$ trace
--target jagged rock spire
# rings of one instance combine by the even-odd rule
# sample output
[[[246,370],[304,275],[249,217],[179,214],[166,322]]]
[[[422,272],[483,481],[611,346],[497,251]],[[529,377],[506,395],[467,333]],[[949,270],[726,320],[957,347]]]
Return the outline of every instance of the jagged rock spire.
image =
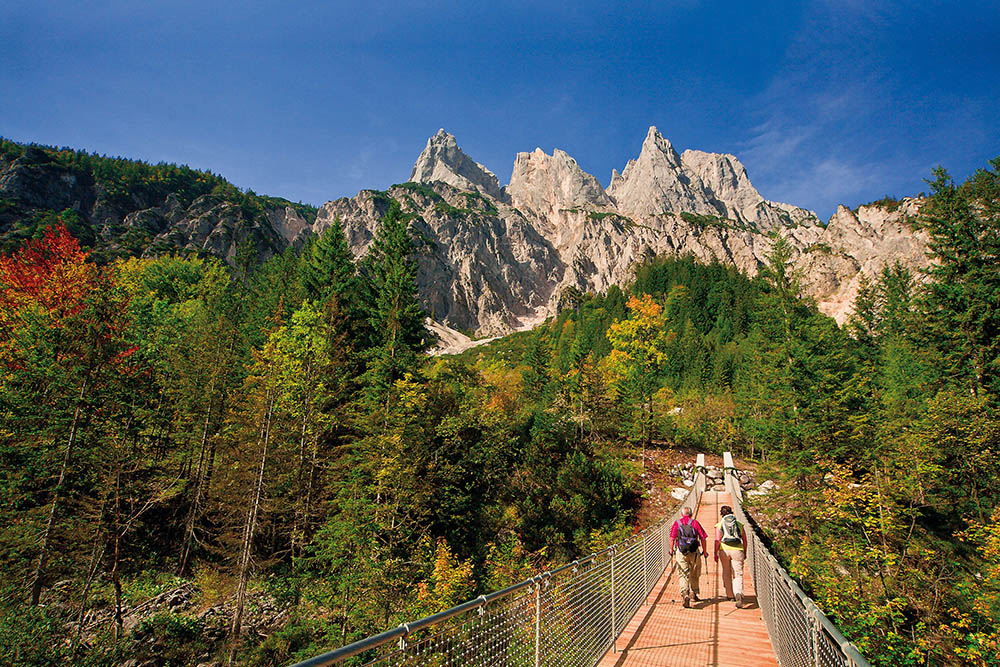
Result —
[[[476,191],[498,200],[504,199],[497,176],[485,167],[469,158],[458,146],[454,136],[440,128],[435,135],[428,139],[427,144],[415,163],[410,177],[410,181],[426,183],[441,181],[461,190]]]
[[[655,126],[651,126],[642,145],[638,158],[629,161],[619,177],[614,173],[608,191],[623,212],[634,215],[659,215],[669,212],[720,213],[699,180],[694,180],[684,171],[680,156],[669,141],[658,132]]]

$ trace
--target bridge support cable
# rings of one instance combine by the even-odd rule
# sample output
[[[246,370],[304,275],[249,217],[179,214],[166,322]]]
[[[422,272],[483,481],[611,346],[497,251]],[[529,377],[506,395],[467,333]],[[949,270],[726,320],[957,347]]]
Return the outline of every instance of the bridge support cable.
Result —
[[[687,506],[696,514],[705,486],[705,458],[700,453],[696,465],[698,472],[690,491],[674,514],[620,543],[563,566],[425,618],[402,624],[395,628],[301,662],[292,667],[325,667],[352,659],[351,664],[375,667],[413,665],[489,667],[591,667],[615,647],[616,640],[666,570],[675,566],[669,551],[669,530]]]
[[[724,481],[733,503],[733,512],[746,528],[747,546],[746,567],[752,576],[760,608],[777,660],[782,667],[869,667],[869,664],[853,644],[847,640],[824,612],[801,589],[762,542],[758,526],[749,519],[742,506],[743,494],[731,452],[725,452],[724,457]]]

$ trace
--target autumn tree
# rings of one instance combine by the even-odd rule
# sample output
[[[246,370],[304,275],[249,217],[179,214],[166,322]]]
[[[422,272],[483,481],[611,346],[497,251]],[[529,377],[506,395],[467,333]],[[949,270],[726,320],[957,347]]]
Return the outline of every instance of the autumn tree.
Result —
[[[610,325],[607,336],[613,348],[606,361],[612,374],[613,384],[633,415],[633,423],[636,428],[635,436],[645,449],[651,443],[652,407],[652,397],[658,385],[660,371],[667,360],[666,349],[675,335],[667,329],[663,307],[657,303],[647,294],[640,298],[634,296],[628,300],[629,317]]]
[[[6,423],[14,427],[4,467],[23,465],[29,460],[54,472],[55,482],[46,490],[49,496],[41,527],[30,586],[32,604],[37,604],[48,574],[48,568],[57,534],[61,532],[60,509],[70,490],[82,433],[88,424],[95,423],[101,394],[117,390],[122,377],[134,372],[128,359],[136,349],[125,341],[124,303],[115,301],[109,276],[101,273],[64,228],[48,228],[41,239],[30,241],[15,255],[0,257],[0,352],[5,368],[2,393]],[[62,443],[59,454],[51,448],[57,441]]]

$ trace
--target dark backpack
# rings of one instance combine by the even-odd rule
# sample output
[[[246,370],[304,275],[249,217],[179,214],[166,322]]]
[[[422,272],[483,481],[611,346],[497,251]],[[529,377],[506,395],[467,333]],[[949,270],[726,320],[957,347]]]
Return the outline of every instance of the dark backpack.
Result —
[[[677,536],[678,548],[681,553],[692,553],[697,551],[699,542],[697,533],[693,527],[692,522],[684,523],[679,522]]]

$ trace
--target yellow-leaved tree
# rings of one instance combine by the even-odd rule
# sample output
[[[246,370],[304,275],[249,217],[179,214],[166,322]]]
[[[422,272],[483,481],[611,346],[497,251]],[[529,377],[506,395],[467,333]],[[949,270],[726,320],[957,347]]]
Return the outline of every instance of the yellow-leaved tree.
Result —
[[[605,361],[609,373],[611,384],[626,411],[631,417],[627,426],[632,438],[640,443],[643,448],[643,465],[645,449],[651,442],[652,398],[659,382],[659,375],[667,360],[667,349],[675,334],[667,329],[665,311],[650,295],[645,294],[641,297],[632,296],[627,304],[629,316],[610,325],[607,335],[613,349]]]

